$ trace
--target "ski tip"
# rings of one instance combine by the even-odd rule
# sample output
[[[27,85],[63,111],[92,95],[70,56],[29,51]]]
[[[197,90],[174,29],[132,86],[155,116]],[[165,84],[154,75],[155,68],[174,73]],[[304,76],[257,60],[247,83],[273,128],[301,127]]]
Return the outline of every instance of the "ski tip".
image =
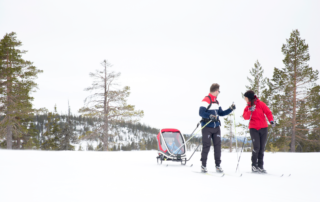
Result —
[[[192,163],[190,167],[194,166],[193,165]]]
[[[220,177],[224,177],[225,176],[224,172],[223,175]]]
[[[242,177],[242,174],[239,176]]]
[[[285,175],[283,174],[279,177],[283,177]]]
[[[290,177],[292,175],[290,174],[287,176]]]

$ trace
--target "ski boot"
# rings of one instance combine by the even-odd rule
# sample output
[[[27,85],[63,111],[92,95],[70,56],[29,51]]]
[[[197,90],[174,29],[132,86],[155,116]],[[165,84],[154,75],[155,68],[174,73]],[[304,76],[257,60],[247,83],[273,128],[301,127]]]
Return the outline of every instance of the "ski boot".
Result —
[[[267,173],[265,169],[264,170],[262,166],[259,166],[258,168],[259,172],[264,174]]]
[[[252,165],[252,172],[255,173],[260,173],[259,167],[256,165]]]
[[[206,173],[208,172],[207,168],[205,166],[201,166],[201,172]]]
[[[216,165],[216,172],[221,173],[223,173],[223,169],[218,165]]]

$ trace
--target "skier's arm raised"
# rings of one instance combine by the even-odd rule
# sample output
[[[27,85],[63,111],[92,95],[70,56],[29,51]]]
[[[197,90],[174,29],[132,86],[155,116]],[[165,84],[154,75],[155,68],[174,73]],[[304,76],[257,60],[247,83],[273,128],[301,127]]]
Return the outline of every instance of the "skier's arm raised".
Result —
[[[222,110],[222,109],[223,108],[219,107],[218,115],[221,116],[225,116],[231,113],[233,110],[231,107],[226,110]]]
[[[233,104],[226,110],[224,112],[220,106],[218,112],[219,116],[224,116],[230,114],[233,110],[237,109],[236,108],[235,104]]]

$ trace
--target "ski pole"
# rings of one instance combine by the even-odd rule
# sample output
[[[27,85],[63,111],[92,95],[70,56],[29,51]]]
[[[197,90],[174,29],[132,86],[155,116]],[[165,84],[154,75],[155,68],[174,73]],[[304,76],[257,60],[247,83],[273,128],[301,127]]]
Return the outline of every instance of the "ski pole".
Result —
[[[239,164],[241,156],[244,146],[246,138],[244,138],[244,139],[241,152],[239,157],[237,166],[236,171],[236,173],[239,165]]]
[[[199,144],[198,145],[190,157],[187,161],[189,161],[197,150],[201,144],[201,142],[200,144],[201,140],[199,140]]]
[[[201,122],[199,122],[194,130],[191,134],[192,135],[198,127],[200,123]],[[178,148],[175,152],[181,148],[182,147]],[[181,149],[180,152],[182,152]]]
[[[200,127],[200,130],[199,130],[194,134],[183,144],[175,151],[173,153],[177,152],[177,151],[189,141],[201,130],[210,123],[212,120],[211,120],[205,124],[201,129]]]
[[[244,147],[244,142],[245,144],[246,137],[244,137],[244,139],[241,151],[238,161],[238,162],[236,169],[236,173],[239,165],[239,164],[242,152]],[[251,113],[249,121],[249,125],[252,117],[252,111]]]
[[[238,158],[237,146],[237,142],[236,129],[235,116],[235,111],[233,114],[234,118],[234,124],[235,132],[236,146],[237,160]]]

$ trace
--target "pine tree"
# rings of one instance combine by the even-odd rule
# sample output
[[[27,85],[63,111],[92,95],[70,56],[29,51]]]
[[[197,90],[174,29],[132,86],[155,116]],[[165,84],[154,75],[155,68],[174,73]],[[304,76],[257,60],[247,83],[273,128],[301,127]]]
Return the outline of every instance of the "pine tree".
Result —
[[[71,113],[70,106],[68,106],[68,114],[66,118],[66,123],[64,123],[64,125],[61,131],[60,138],[59,136],[60,148],[58,149],[63,150],[73,150],[75,149],[73,145],[71,144],[75,144],[79,141],[78,140],[77,136],[73,129],[73,124],[71,120]]]
[[[6,34],[0,42],[0,95],[1,93],[0,102],[0,115],[4,115],[5,117],[0,123],[0,136],[3,137],[6,133],[6,139],[7,149],[12,149],[13,139],[18,139],[19,142],[23,135],[23,134],[27,133],[27,129],[22,124],[22,122],[32,115],[33,110],[31,101],[32,102],[33,98],[30,94],[38,85],[33,81],[42,71],[33,66],[32,62],[24,60],[21,56],[28,51],[17,49],[23,44],[17,40],[16,33],[12,32],[13,33]]]
[[[57,113],[57,109],[55,105],[54,112],[49,112],[48,115],[47,119],[47,123],[45,124],[46,132],[42,134],[41,141],[41,149],[44,150],[59,150],[60,146],[60,142],[59,138],[61,131],[59,124],[60,119],[58,114]]]
[[[320,86],[318,85],[311,89],[310,95],[307,99],[306,103],[308,104],[310,116],[309,117],[310,122],[309,123],[308,128],[310,128],[308,135],[308,141],[306,141],[306,146],[308,147],[304,150],[310,152],[320,152]]]
[[[103,150],[106,151],[108,150],[109,138],[109,131],[110,123],[116,121],[131,119],[135,117],[139,118],[143,116],[143,111],[139,110],[136,111],[134,105],[128,105],[126,100],[130,94],[130,88],[127,86],[120,90],[115,88],[116,84],[115,81],[120,75],[120,73],[110,72],[108,71],[111,66],[105,59],[102,63],[102,70],[98,70],[94,73],[90,73],[90,75],[94,80],[91,87],[86,88],[85,90],[94,93],[85,99],[85,106],[78,111],[87,117],[93,117],[101,119],[103,123],[96,125],[94,130],[88,135],[84,138],[94,138],[98,140],[103,143]]]
[[[36,128],[36,127],[32,121],[30,124],[29,122],[28,132],[23,137],[23,143],[22,148],[25,149],[40,149],[39,132]]]
[[[250,75],[254,78],[251,78],[247,77],[247,81],[248,80],[250,84],[247,86],[246,87],[247,90],[253,90],[257,96],[258,97],[260,98],[260,96],[263,97],[263,91],[265,90],[266,86],[266,78],[263,77],[264,70],[263,69],[258,60],[257,60],[252,69],[250,71]]]
[[[78,151],[83,151],[83,150],[81,143],[78,149]]]
[[[291,134],[291,139],[290,148],[291,152],[295,152],[296,148],[296,137],[301,145],[303,141],[307,140],[306,131],[307,125],[309,124],[312,114],[308,113],[309,108],[306,104],[306,100],[312,95],[312,88],[316,86],[315,83],[318,78],[318,71],[313,69],[306,63],[310,60],[309,47],[304,40],[300,38],[300,34],[298,30],[293,30],[289,39],[286,40],[287,43],[282,45],[282,52],[285,57],[283,61],[285,67],[281,69],[275,68],[272,80],[272,90],[274,94],[273,99],[272,107],[274,114],[279,122],[278,127],[281,127],[281,131],[278,132],[283,135],[287,134]],[[308,118],[300,115],[305,113],[308,114]]]
[[[228,130],[228,132],[225,136],[229,139],[229,151],[232,152],[232,139],[234,138],[233,129],[233,123],[232,114],[230,114],[225,118],[224,119],[224,124],[225,122],[224,128]]]

